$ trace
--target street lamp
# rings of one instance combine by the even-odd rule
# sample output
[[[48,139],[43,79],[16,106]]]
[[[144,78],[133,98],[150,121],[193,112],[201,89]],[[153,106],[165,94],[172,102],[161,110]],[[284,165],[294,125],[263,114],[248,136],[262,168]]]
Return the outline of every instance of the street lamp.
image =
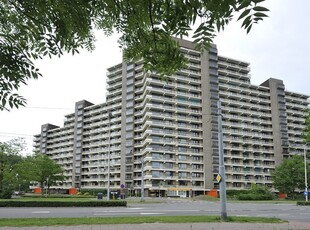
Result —
[[[144,202],[144,160],[142,156],[141,161],[141,202]]]
[[[308,201],[308,191],[307,176],[307,167],[306,154],[306,150],[307,144],[305,144],[304,147],[304,165],[305,181],[305,197],[307,203]]]
[[[46,197],[48,194],[48,187],[49,177],[46,178],[47,185],[46,192]]]
[[[224,158],[223,138],[222,121],[221,105],[221,101],[219,99],[218,104],[218,132],[219,152],[219,172],[218,179],[220,187],[220,193],[221,213],[221,220],[225,220],[227,219],[226,202],[226,184]]]
[[[107,184],[107,199],[109,202],[110,198],[110,143],[111,145],[110,140],[111,140],[110,135],[110,131],[111,127],[110,126],[111,116],[111,112],[109,112],[108,115],[108,167],[107,174],[108,172],[107,181],[108,179]]]

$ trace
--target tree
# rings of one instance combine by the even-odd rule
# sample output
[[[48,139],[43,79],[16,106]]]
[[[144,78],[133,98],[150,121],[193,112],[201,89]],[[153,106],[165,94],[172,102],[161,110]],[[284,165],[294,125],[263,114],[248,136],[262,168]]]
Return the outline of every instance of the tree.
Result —
[[[274,184],[274,187],[279,190],[279,192],[288,194],[288,196],[292,196],[294,193],[296,189],[303,190],[304,190],[305,183],[304,166],[304,160],[303,156],[299,155],[295,155],[290,158],[283,161],[282,164],[275,168],[275,169],[272,173],[273,180]],[[308,166],[307,172],[308,182],[309,183],[310,170]]]
[[[5,198],[10,198],[12,193],[16,187],[18,183],[18,179],[16,176],[16,164],[17,164],[22,161],[22,157],[20,154],[22,150],[23,150],[25,145],[25,141],[22,139],[13,139],[13,140],[6,142],[0,142],[0,197]]]
[[[165,0],[70,0],[39,1],[35,0],[1,0],[0,9],[0,110],[13,108],[25,105],[26,99],[14,92],[23,84],[26,84],[28,79],[37,79],[41,74],[34,64],[34,60],[48,56],[60,56],[65,52],[77,53],[79,48],[85,48],[93,51],[95,38],[92,32],[96,29],[103,30],[107,36],[115,32],[120,33],[119,43],[127,60],[135,60],[143,58],[145,69],[155,71],[163,76],[168,76],[174,73],[186,64],[186,59],[180,52],[177,40],[171,38],[188,36],[190,31],[195,28],[192,37],[199,50],[208,48],[217,32],[223,29],[232,19],[236,12],[240,13],[238,20],[242,20],[242,26],[248,33],[251,29],[253,24],[257,23],[265,17],[268,10],[259,5],[266,0],[177,0],[173,1]]]
[[[53,185],[60,181],[64,180],[63,170],[60,165],[56,164],[56,162],[51,159],[46,155],[40,154],[41,153],[36,153],[35,155],[27,157],[24,162],[23,162],[17,166],[17,172],[21,173],[22,176],[23,174],[23,179],[30,181],[36,181],[40,183],[41,190],[43,195],[44,188],[44,185],[47,185],[47,190]]]

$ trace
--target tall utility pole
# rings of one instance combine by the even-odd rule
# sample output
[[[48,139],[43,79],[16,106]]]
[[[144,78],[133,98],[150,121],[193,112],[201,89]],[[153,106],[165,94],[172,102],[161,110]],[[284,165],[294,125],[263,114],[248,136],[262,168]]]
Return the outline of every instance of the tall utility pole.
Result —
[[[142,156],[141,161],[141,202],[144,202],[144,159]]]
[[[108,152],[107,150],[108,154],[108,167],[107,174],[108,172],[107,179],[107,199],[109,202],[110,198],[110,136],[111,124],[110,126],[111,118],[111,112],[109,112],[108,115]]]
[[[219,172],[220,180],[219,178],[220,192],[221,214],[221,220],[224,221],[227,219],[226,202],[226,184],[224,158],[223,138],[222,121],[221,102],[219,99],[218,104],[218,131],[219,159]]]
[[[307,176],[307,165],[306,152],[307,144],[305,144],[304,147],[304,169],[305,173],[304,171],[305,175],[305,197],[307,203],[308,201],[308,191]]]

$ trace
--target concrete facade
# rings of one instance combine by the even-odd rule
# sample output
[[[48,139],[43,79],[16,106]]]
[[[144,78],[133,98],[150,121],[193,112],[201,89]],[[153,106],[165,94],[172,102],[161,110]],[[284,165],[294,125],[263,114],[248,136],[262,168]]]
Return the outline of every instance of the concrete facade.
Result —
[[[66,116],[64,127],[59,127],[48,124],[42,126],[41,133],[35,136],[34,150],[48,155],[63,167],[69,179],[59,186],[66,188],[72,187],[81,188],[104,188],[119,189],[124,186],[131,193],[139,194],[141,187],[141,170],[144,172],[144,185],[146,196],[189,196],[202,194],[209,190],[219,188],[215,178],[218,172],[218,144],[217,101],[221,99],[222,107],[224,143],[224,151],[227,189],[249,189],[252,183],[272,187],[271,172],[285,158],[293,154],[302,154],[302,132],[305,126],[305,110],[309,103],[307,95],[286,91],[282,80],[270,78],[259,86],[250,84],[249,63],[217,55],[217,46],[212,46],[208,52],[197,52],[191,42],[179,40],[182,52],[189,61],[187,67],[166,79],[162,79],[155,73],[143,72],[143,61],[132,63],[123,62],[108,69],[107,80],[107,97],[105,103],[96,105],[86,101],[77,102],[75,112]]]

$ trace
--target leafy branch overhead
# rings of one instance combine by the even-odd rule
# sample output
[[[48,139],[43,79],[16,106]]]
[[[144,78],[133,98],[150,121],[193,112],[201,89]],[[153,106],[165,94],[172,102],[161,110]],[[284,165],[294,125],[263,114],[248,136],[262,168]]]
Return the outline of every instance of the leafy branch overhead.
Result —
[[[42,75],[34,64],[34,60],[49,56],[61,56],[65,52],[75,54],[81,48],[85,48],[91,51],[94,47],[95,38],[93,34],[95,30],[103,30],[107,36],[115,32],[120,33],[119,44],[128,60],[137,60],[143,58],[145,70],[155,71],[163,76],[168,76],[174,73],[186,64],[186,60],[179,50],[178,42],[171,37],[188,37],[190,32],[194,29],[192,37],[199,50],[207,49],[218,31],[222,30],[233,18],[233,14],[240,13],[238,20],[243,20],[242,25],[248,33],[251,29],[253,24],[257,23],[265,17],[268,10],[260,5],[264,0],[156,0],[74,0],[66,1],[62,0],[46,1],[29,0],[25,1],[17,0],[1,0],[0,9],[0,110],[21,106],[25,105],[25,98],[15,93],[22,84],[26,84],[29,79],[36,79]]]

